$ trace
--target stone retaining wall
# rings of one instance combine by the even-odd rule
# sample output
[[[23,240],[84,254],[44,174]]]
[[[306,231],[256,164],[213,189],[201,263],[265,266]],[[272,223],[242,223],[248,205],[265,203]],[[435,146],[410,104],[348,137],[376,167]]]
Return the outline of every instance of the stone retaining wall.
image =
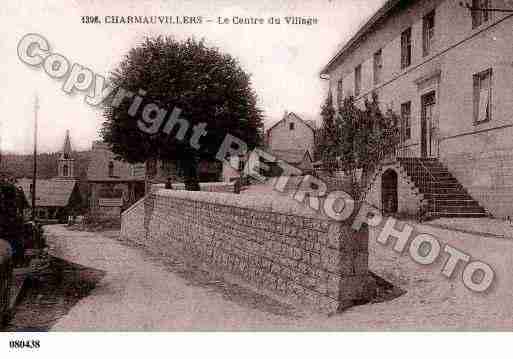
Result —
[[[351,188],[351,184],[349,179],[332,176],[321,175],[317,175],[316,178],[321,181],[326,185],[326,193],[337,191],[344,191],[350,194]],[[301,188],[302,184],[305,178],[304,176],[291,176],[287,182],[285,186],[284,191],[288,193],[296,193],[299,189],[304,190],[307,192],[311,192],[316,193],[316,190],[312,189],[305,188]]]
[[[146,238],[146,227],[144,222],[145,216],[145,201],[146,197],[143,197],[136,202],[130,207],[121,213],[122,222],[120,234],[121,237],[129,239],[135,242],[142,243]]]
[[[442,158],[442,161],[447,167],[453,176],[466,188],[473,198],[486,208],[494,217],[503,218],[513,218],[513,149],[500,149],[495,150],[491,150],[480,153],[461,153],[449,155]]]
[[[200,190],[207,192],[222,192],[235,193],[235,182],[205,182],[200,184]],[[185,190],[185,183],[172,183],[172,189],[177,190]],[[160,189],[165,189],[165,184],[160,183],[158,184],[153,184],[151,188],[153,192]]]
[[[146,237],[138,235],[130,229],[134,222],[131,211],[122,217],[122,237],[141,243],[155,253],[168,256],[179,256],[220,274],[228,281],[234,281],[262,292],[282,301],[309,307],[322,312],[333,312],[352,305],[355,301],[364,300],[369,296],[368,265],[368,232],[354,233],[348,224],[328,220],[296,202],[283,197],[278,198],[267,195],[236,195],[232,194],[165,190],[159,190],[146,199]]]

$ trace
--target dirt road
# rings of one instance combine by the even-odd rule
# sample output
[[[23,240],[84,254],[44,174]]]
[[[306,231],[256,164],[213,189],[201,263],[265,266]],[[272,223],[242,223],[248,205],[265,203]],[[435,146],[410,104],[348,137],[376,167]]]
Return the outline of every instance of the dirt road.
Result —
[[[354,307],[345,312],[330,317],[300,312],[254,293],[210,277],[208,273],[189,273],[176,264],[151,256],[144,250],[97,233],[70,231],[62,226],[48,226],[47,231],[52,255],[106,273],[94,289],[53,326],[52,330],[295,330],[427,330],[513,329],[512,282],[506,276],[513,262],[513,241],[482,239],[455,235],[450,237],[441,229],[438,234],[452,244],[462,246],[464,250],[484,256],[497,268],[499,282],[493,292],[483,295],[471,294],[460,282],[458,277],[448,280],[440,274],[440,266],[423,267],[412,262],[408,255],[399,255],[390,248],[377,243],[373,234],[370,241],[370,269],[408,292],[391,301]]]

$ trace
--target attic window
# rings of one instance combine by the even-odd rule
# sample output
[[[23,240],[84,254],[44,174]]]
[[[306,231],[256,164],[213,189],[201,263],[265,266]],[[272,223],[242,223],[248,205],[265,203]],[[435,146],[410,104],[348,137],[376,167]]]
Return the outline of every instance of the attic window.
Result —
[[[294,130],[295,129],[295,125],[292,121],[290,124],[289,122],[289,130]]]
[[[110,177],[114,177],[114,163],[111,161],[110,160],[108,167],[108,176]]]

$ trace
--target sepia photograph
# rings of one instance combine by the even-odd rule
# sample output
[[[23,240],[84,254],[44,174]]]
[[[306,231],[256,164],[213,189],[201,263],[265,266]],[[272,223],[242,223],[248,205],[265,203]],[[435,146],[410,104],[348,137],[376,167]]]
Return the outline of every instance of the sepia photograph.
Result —
[[[349,354],[360,356],[365,345],[380,355],[385,336],[371,346],[369,333],[417,333],[512,332],[513,324],[513,0],[285,0],[281,1],[219,0],[42,0],[27,2],[4,0],[0,13],[2,68],[0,75],[2,115],[0,122],[0,332],[2,351],[42,353],[73,332],[111,335],[127,351],[139,339],[180,343],[203,350],[201,356],[223,354],[218,346],[196,345],[210,335],[222,334],[221,340],[241,341],[233,357],[247,357],[247,346],[257,347],[251,356],[274,347],[292,347],[300,357],[339,355],[341,343],[360,342]],[[109,337],[78,337],[77,345],[87,347]],[[323,334],[338,335],[325,347]],[[296,332],[293,342],[278,336]],[[168,333],[159,339],[146,332]],[[282,351],[260,356],[288,356]],[[255,333],[256,337],[236,337],[241,333]],[[300,349],[312,338],[310,349]]]

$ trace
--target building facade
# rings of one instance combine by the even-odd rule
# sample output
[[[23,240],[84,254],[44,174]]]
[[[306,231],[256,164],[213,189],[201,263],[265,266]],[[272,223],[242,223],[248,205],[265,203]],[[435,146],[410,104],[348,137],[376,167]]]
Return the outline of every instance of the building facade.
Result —
[[[500,217],[513,215],[513,94],[513,14],[489,10],[500,8],[513,10],[513,3],[505,0],[473,0],[472,9],[462,6],[457,0],[422,0],[412,1],[389,0],[330,61],[320,75],[329,79],[330,90],[337,102],[352,95],[360,106],[364,99],[376,94],[383,109],[392,109],[401,116],[401,143],[398,156],[434,159],[467,190],[469,194],[493,215]],[[383,206],[379,193],[375,197],[377,205]]]
[[[281,120],[277,122],[268,129],[265,134],[265,151],[276,159],[272,161],[261,158],[255,155],[254,159],[258,158],[258,162],[263,162],[267,166],[267,170],[261,170],[263,176],[268,177],[280,176],[282,171],[278,163],[279,160],[283,161],[305,173],[310,173],[314,171],[313,161],[313,157],[315,142],[315,126],[313,122],[303,120],[301,117],[292,112],[286,112]],[[257,164],[245,166],[253,159],[251,152],[243,156],[233,157],[223,162],[222,177],[225,182],[233,181],[242,177],[250,176],[252,169],[257,167]]]
[[[87,180],[89,188],[89,210],[91,215],[95,217],[119,217],[122,211],[144,195],[145,188],[144,184],[145,172],[140,167],[142,166],[132,165],[115,159],[115,155],[110,150],[107,144],[100,141],[95,141],[92,145],[91,153],[87,171]]]
[[[58,172],[57,177],[49,179],[36,179],[36,198],[35,202],[36,210],[36,217],[41,220],[55,220],[61,222],[65,222],[68,216],[79,214],[82,203],[82,197],[78,185],[78,180],[75,174],[75,161],[72,155],[72,150],[69,129],[66,133],[63,148],[57,161],[57,166]],[[17,183],[24,193],[27,203],[31,206],[33,191],[33,182],[31,178],[22,178]],[[27,216],[31,214],[32,208],[27,208]]]
[[[296,151],[307,152],[312,156],[314,149],[314,136],[315,130],[312,124],[305,121],[300,117],[291,111],[290,113],[286,113],[282,119],[268,129],[266,133],[267,137],[267,144],[270,151]]]

